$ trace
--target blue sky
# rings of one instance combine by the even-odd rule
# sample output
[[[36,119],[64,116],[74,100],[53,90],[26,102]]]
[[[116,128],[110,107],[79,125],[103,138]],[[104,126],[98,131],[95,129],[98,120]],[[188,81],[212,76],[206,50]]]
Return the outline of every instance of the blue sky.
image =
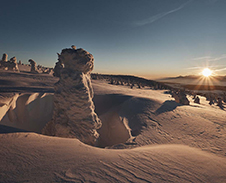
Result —
[[[63,48],[69,47],[74,44],[78,47],[82,47],[94,55],[95,61],[95,68],[93,72],[119,74],[130,74],[152,78],[182,75],[199,74],[204,67],[209,67],[214,70],[216,74],[222,75],[226,75],[226,0],[6,0],[1,0],[0,23],[0,54],[7,53],[10,58],[15,56],[24,63],[28,63],[28,59],[32,58],[39,64],[46,66],[54,66],[57,59],[57,52],[61,52]]]

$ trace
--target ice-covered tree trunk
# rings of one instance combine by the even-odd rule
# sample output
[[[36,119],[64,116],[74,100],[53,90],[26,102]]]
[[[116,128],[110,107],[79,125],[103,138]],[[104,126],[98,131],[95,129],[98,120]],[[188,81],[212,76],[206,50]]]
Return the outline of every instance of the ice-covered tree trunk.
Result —
[[[2,61],[7,62],[8,58],[8,56],[5,52],[2,57]]]
[[[59,60],[64,66],[60,73],[60,80],[55,84],[54,105],[54,112],[53,117],[51,122],[49,122],[43,130],[44,134],[57,136],[62,137],[73,137],[77,138],[86,144],[95,145],[99,135],[96,130],[101,127],[101,123],[97,115],[94,111],[94,105],[92,100],[93,96],[93,92],[91,84],[90,73],[93,69],[94,60],[92,55],[86,51],[82,49],[77,49],[74,47],[71,49],[64,49],[59,56]]]
[[[34,73],[38,73],[38,68],[37,70],[36,62],[34,60],[30,59],[27,61],[30,62],[31,67],[31,71],[29,72]]]
[[[19,67],[18,66],[16,57],[12,57],[8,62],[8,70],[10,70],[19,71]]]
[[[7,64],[8,56],[5,52],[2,57],[2,60],[0,62],[0,68],[7,69]]]

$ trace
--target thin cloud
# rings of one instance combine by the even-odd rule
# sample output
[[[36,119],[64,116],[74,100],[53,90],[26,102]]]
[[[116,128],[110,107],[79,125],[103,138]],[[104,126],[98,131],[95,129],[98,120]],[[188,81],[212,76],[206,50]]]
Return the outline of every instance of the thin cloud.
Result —
[[[225,71],[226,70],[226,66],[225,68],[214,70],[218,72],[221,71]]]
[[[220,56],[215,58],[210,59],[209,61],[218,61],[226,58],[226,54],[224,54]]]
[[[158,14],[143,20],[139,21],[133,23],[134,26],[142,26],[153,23],[154,22],[168,15],[178,11],[182,9],[191,2],[194,0],[189,0],[189,1],[183,4],[179,7],[175,9],[171,10],[167,12],[160,13]]]
[[[190,68],[186,68],[184,69],[191,70],[202,69],[204,67],[188,67]]]
[[[191,60],[203,60],[211,62],[218,61],[226,58],[226,54],[223,54],[218,57],[216,57],[214,58],[215,57],[206,56],[194,58]]]
[[[202,60],[211,59],[211,57],[209,56],[205,56],[201,57],[197,57],[192,59],[193,60]]]

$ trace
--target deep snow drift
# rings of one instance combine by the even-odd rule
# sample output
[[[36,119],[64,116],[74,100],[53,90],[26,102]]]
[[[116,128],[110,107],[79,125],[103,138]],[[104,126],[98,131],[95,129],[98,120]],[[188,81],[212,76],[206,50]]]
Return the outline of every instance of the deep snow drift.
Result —
[[[23,94],[16,94],[11,98],[4,97],[4,100],[1,100],[0,116],[0,120],[1,120],[0,124],[26,130],[27,131],[31,131],[35,132],[40,133],[46,124],[47,123],[51,120],[53,111],[53,94],[43,93],[25,93]]]
[[[98,130],[100,137],[99,145],[108,148],[102,149],[89,146],[82,143],[76,139],[67,139],[56,137],[51,137],[29,132],[20,133],[16,133],[14,129],[0,127],[2,129],[6,129],[4,133],[0,134],[0,143],[1,141],[0,154],[1,161],[0,168],[0,182],[92,182],[90,181],[99,182],[224,182],[226,178],[226,134],[225,123],[226,115],[225,110],[221,110],[216,106],[209,106],[208,102],[200,96],[201,104],[195,104],[189,97],[190,105],[184,106],[176,103],[172,97],[164,91],[160,90],[151,90],[147,88],[142,89],[111,85],[104,81],[96,80],[93,84],[95,94],[94,101],[96,107],[96,111],[103,123],[102,129]],[[28,105],[37,102],[34,106],[42,105],[46,105],[44,101],[48,102],[46,95],[51,98],[51,94],[40,95],[36,94],[29,94],[30,98]],[[16,102],[20,97],[28,96],[28,94],[23,94],[16,96],[6,93],[2,95],[1,104],[9,102],[14,98]],[[22,121],[14,122],[7,121],[4,125],[13,126],[14,123],[17,128],[25,129],[26,123]],[[3,104],[0,110],[7,112]],[[32,122],[35,116],[30,115],[30,122]],[[107,149],[110,148],[128,148],[126,149]],[[7,130],[14,131],[14,133],[7,133]],[[26,129],[29,131],[38,131],[33,129]],[[43,97],[45,100],[40,102]],[[17,114],[18,111],[12,110]]]

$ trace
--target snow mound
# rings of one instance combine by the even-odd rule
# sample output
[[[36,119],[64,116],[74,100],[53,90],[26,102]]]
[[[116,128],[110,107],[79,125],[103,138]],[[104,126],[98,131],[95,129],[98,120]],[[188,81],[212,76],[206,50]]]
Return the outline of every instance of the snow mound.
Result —
[[[128,86],[118,86],[110,85],[101,81],[94,81],[93,85],[96,96],[94,98],[94,102],[96,107],[96,111],[102,121],[102,127],[99,131],[101,137],[100,142],[100,147],[113,146],[112,148],[130,148],[152,144],[182,144],[201,149],[218,155],[225,156],[226,154],[226,134],[225,121],[226,115],[225,110],[221,110],[216,106],[209,106],[208,102],[202,97],[200,97],[201,104],[196,104],[193,102],[191,97],[187,97],[190,101],[190,105],[183,105],[176,103],[172,97],[164,91],[158,91],[147,89],[135,89],[131,90]]]

